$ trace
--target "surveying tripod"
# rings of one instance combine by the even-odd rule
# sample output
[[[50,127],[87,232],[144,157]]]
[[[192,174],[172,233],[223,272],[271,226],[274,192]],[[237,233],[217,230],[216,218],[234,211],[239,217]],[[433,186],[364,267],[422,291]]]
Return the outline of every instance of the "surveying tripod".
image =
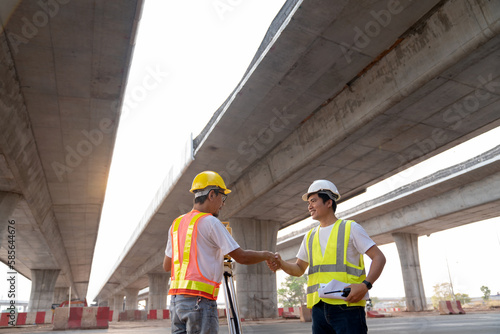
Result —
[[[224,276],[223,280],[224,286],[224,290],[228,328],[229,334],[240,334],[242,333],[240,317],[239,316],[239,311],[234,284],[232,271],[233,269],[233,262],[230,256],[226,255],[224,258]],[[232,232],[228,222],[223,223],[231,235],[231,231]]]

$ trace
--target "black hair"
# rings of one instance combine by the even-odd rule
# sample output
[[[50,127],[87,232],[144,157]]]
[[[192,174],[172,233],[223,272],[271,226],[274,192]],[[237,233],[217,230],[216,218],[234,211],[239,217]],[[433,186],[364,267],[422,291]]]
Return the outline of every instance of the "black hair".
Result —
[[[323,203],[326,203],[326,201],[331,200],[332,200],[332,206],[333,211],[335,214],[337,206],[336,201],[331,199],[327,194],[323,193],[318,193],[318,197],[320,197],[323,201]]]
[[[212,190],[214,191],[217,196],[221,191],[223,194],[223,190],[221,189],[211,189],[207,194],[202,196],[196,197],[194,199],[194,203],[197,204],[202,204],[207,200],[208,196]]]

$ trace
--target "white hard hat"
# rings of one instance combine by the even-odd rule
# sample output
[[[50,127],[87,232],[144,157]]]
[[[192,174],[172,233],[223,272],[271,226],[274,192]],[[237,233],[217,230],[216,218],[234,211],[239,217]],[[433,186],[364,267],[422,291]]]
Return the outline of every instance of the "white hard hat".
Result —
[[[301,196],[304,201],[308,201],[308,196],[313,193],[323,193],[328,195],[332,200],[336,201],[340,199],[340,195],[335,185],[331,182],[327,180],[315,180],[310,186],[308,189],[308,192]]]

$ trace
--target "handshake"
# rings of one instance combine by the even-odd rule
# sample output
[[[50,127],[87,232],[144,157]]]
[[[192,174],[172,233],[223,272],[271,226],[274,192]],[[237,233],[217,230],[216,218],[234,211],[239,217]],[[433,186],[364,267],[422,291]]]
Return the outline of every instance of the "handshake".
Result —
[[[281,269],[283,260],[282,260],[280,255],[278,253],[266,252],[268,253],[268,257],[266,260],[266,262],[270,270],[274,272],[279,269]]]

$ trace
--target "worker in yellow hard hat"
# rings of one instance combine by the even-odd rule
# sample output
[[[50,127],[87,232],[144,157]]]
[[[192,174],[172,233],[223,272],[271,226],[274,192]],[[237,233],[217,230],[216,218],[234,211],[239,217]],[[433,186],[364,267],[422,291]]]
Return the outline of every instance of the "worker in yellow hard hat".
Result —
[[[171,273],[170,291],[169,289],[172,333],[218,333],[218,318],[216,301],[223,274],[224,255],[228,255],[238,263],[249,265],[268,260],[268,266],[273,266],[274,254],[268,251],[243,250],[217,217],[225,202],[227,196],[231,191],[226,186],[223,179],[218,173],[211,171],[205,171],[195,176],[190,190],[194,195],[194,205],[191,211],[175,219],[170,228],[163,266],[164,270]]]
[[[375,243],[358,223],[351,220],[336,219],[335,213],[340,194],[337,188],[330,180],[316,180],[310,186],[308,190],[301,198],[308,203],[308,210],[313,219],[319,221],[319,225],[311,229],[304,237],[297,255],[296,262],[287,262],[282,260],[280,255],[276,254],[277,261],[267,263],[272,270],[281,269],[290,275],[297,276],[302,276],[308,267],[307,307],[312,309],[312,333],[317,334],[334,333],[338,334],[367,333],[366,315],[364,309],[368,296],[368,292],[381,273],[386,261],[385,257]],[[372,261],[367,276],[364,265],[363,254],[368,255]],[[349,288],[349,294],[345,296],[344,288]]]

